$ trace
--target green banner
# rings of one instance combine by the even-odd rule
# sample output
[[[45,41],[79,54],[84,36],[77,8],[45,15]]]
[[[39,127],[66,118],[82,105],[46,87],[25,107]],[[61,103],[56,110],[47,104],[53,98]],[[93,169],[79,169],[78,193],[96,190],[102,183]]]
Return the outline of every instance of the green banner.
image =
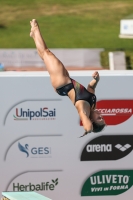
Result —
[[[87,179],[83,185],[81,192],[81,196],[99,196],[114,195],[118,195],[123,193],[130,189],[133,184],[133,170],[109,170],[105,171],[101,171],[94,174]]]

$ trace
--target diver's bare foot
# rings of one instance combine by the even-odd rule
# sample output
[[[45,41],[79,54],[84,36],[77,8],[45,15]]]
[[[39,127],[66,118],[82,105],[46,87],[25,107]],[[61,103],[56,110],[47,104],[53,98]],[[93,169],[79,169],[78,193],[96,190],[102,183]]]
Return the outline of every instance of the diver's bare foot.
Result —
[[[32,21],[30,21],[31,27],[30,37],[34,37],[34,32],[37,28],[38,30],[38,24],[36,20],[37,19],[32,19]]]

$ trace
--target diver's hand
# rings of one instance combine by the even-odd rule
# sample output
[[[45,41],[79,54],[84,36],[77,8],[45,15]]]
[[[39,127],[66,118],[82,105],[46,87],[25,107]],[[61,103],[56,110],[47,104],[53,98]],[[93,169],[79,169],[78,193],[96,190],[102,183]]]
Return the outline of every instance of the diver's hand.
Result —
[[[100,79],[99,73],[96,71],[92,74],[93,79],[95,79],[97,81],[101,80]]]
[[[89,132],[85,131],[83,135],[79,137],[79,138],[83,137],[88,134],[92,132],[93,131],[87,131]]]

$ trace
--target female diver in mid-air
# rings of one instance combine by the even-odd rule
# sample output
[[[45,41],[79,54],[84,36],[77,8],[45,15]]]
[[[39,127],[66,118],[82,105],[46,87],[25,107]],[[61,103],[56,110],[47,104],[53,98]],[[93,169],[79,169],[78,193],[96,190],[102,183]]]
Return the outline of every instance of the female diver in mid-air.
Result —
[[[30,20],[31,28],[30,36],[34,39],[34,40],[39,56],[41,57],[44,62],[46,66],[46,68],[50,75],[52,85],[57,93],[62,96],[68,96],[76,108],[78,112],[84,128],[85,132],[83,136],[89,134],[87,133],[96,132],[100,132],[105,126],[106,125],[104,120],[100,113],[96,108],[96,103],[95,88],[99,80],[100,79],[99,74],[97,71],[92,74],[93,79],[89,84],[87,88],[87,89],[79,83],[69,77],[68,71],[66,69],[59,59],[49,50],[41,34],[38,23],[34,18],[31,22]]]

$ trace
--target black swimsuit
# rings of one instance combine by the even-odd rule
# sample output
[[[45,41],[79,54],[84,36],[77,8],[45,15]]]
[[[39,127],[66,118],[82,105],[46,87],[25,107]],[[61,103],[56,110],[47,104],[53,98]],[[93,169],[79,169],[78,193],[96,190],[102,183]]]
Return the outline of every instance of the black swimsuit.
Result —
[[[60,88],[57,88],[56,90],[59,95],[64,96],[68,96],[68,92],[72,89],[76,90],[75,91],[75,103],[79,100],[83,100],[88,102],[90,105],[90,106],[94,108],[96,105],[96,98],[95,94],[91,93],[83,86],[79,83],[72,79],[71,78],[71,83],[68,84]]]

